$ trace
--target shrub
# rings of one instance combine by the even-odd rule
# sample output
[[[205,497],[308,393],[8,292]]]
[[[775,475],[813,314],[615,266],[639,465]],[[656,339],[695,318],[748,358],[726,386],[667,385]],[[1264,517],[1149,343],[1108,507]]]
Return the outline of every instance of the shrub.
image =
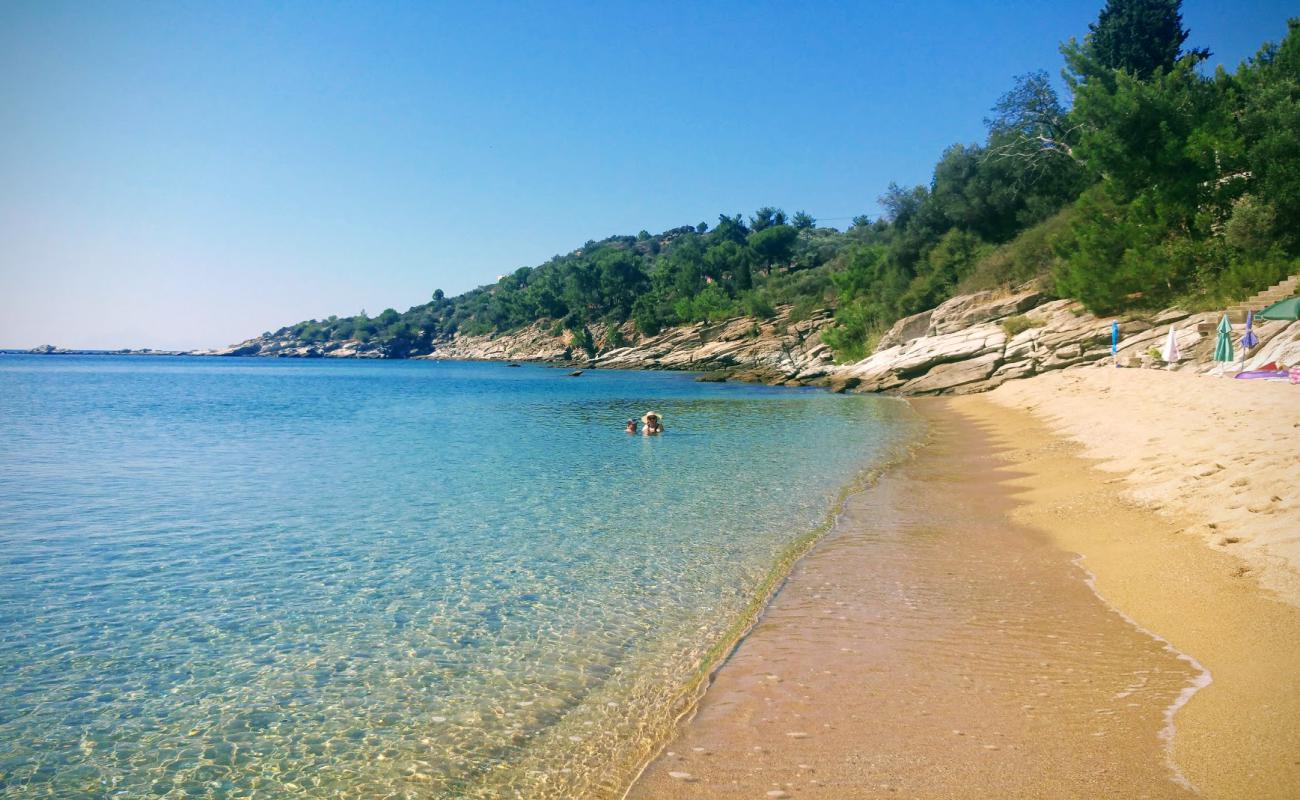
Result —
[[[1284,257],[1280,247],[1275,246],[1268,251],[1255,258],[1239,257],[1232,257],[1227,267],[1218,278],[1216,288],[1219,294],[1231,300],[1240,300],[1283,280],[1290,274],[1300,269],[1300,262],[1290,261]]]
[[[762,319],[769,319],[775,316],[775,310],[769,301],[760,295],[752,292],[743,299],[742,306],[746,314]]]
[[[825,304],[814,297],[804,297],[794,303],[788,315],[788,321],[791,323],[796,323],[804,321],[810,318],[814,313],[822,308]]]
[[[572,350],[580,350],[585,353],[588,357],[594,356],[596,350],[594,342],[590,333],[585,326],[579,325],[569,329],[572,335],[570,346]]]
[[[1068,208],[1024,231],[1016,238],[998,247],[978,261],[971,272],[958,286],[957,293],[969,293],[977,291],[1018,286],[1036,278],[1049,275],[1057,261],[1056,250],[1060,243],[1070,235],[1070,222],[1073,208]]]
[[[836,324],[823,330],[821,336],[822,341],[832,349],[838,362],[843,363],[861,360],[866,357],[868,351],[868,341],[873,331],[872,324],[873,317],[869,309],[859,301],[839,307],[835,315]]]
[[[1014,315],[1004,319],[1001,323],[1001,326],[1009,338],[1014,337],[1022,332],[1031,328],[1042,327],[1046,324],[1043,320],[1032,319],[1024,315]]]

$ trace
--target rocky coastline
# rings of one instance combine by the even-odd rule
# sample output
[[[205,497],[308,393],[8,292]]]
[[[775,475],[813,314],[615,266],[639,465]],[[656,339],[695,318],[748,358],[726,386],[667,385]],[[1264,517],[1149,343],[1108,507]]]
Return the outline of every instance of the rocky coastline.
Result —
[[[87,349],[73,349],[60,347],[50,344],[46,344],[27,350],[4,350],[0,352],[17,353],[33,355],[129,355],[152,356],[170,356],[191,355],[193,351],[165,350],[157,350],[149,348],[105,350]]]
[[[769,321],[748,317],[671,328],[654,336],[642,337],[629,325],[609,334],[593,335],[594,353],[576,348],[571,332],[555,333],[553,324],[541,322],[504,334],[458,335],[433,341],[429,351],[412,357],[420,359],[537,362],[583,368],[688,370],[702,373],[701,380],[735,380],[785,385],[827,386],[833,390],[911,395],[966,394],[990,390],[1007,381],[1058,370],[1113,364],[1110,342],[1112,319],[1095,317],[1075,301],[1054,298],[1032,285],[1013,291],[989,291],[957,296],[933,309],[898,320],[865,360],[838,365],[819,333],[833,321],[830,309],[819,310],[806,318],[792,319],[790,306],[781,307]],[[1222,312],[1192,313],[1172,307],[1155,314],[1119,316],[1120,338],[1117,356],[1120,366],[1207,372],[1224,368],[1212,360],[1216,326]],[[194,355],[320,358],[387,358],[381,346],[356,340],[318,345],[272,334],[213,351],[194,351]],[[1300,364],[1300,322],[1260,321],[1253,327],[1259,342],[1244,363],[1246,370],[1271,362]],[[1182,359],[1167,366],[1157,354],[1172,324]]]
[[[930,311],[903,318],[887,332],[869,358],[836,368],[829,379],[838,388],[909,395],[966,394],[987,391],[1009,380],[1065,369],[1099,365],[1163,369],[1198,372],[1222,371],[1225,366],[1212,360],[1220,312],[1191,313],[1174,307],[1155,314],[1099,318],[1074,301],[1053,299],[1030,287],[1014,293],[986,292],[955,297]],[[1253,329],[1260,342],[1243,362],[1247,371],[1271,362],[1300,363],[1300,322],[1257,321]],[[1168,365],[1158,355],[1172,325],[1182,358]],[[1111,352],[1111,321],[1119,322],[1120,338],[1114,359]],[[1241,360],[1227,369],[1235,371]],[[1235,329],[1234,342],[1242,328]]]
[[[782,306],[771,320],[746,317],[670,328],[654,336],[640,336],[631,324],[623,325],[611,339],[610,333],[591,334],[595,352],[589,353],[576,346],[571,331],[554,332],[554,323],[540,322],[506,333],[447,337],[433,340],[429,352],[412,355],[412,359],[531,362],[583,368],[684,370],[708,373],[716,380],[730,379],[802,385],[835,369],[831,349],[820,341],[820,331],[832,322],[831,310],[817,310],[806,318],[793,319],[791,306]],[[272,335],[247,340],[218,350],[194,351],[194,355],[240,357],[334,358],[388,358],[380,345],[353,340],[323,344],[305,343],[290,335]]]
[[[623,341],[596,340],[595,354],[589,355],[572,347],[572,335],[553,336],[539,324],[502,336],[460,336],[436,347],[432,353],[418,358],[428,359],[534,361],[608,369],[648,369],[700,371],[710,380],[740,380],[778,384],[802,385],[834,369],[832,350],[820,340],[820,331],[833,321],[830,310],[821,310],[802,320],[791,320],[789,306],[780,308],[774,319],[762,320],[747,316],[714,323],[700,323],[668,329],[657,335],[633,340],[634,330],[620,331]]]

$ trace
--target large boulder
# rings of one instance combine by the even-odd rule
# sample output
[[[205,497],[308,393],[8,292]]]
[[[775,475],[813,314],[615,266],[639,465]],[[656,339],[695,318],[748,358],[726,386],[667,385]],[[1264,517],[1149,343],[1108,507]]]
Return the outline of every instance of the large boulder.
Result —
[[[218,356],[229,356],[236,357],[257,355],[261,352],[263,347],[262,343],[256,340],[251,340],[237,345],[234,345],[214,351],[210,354]]]
[[[1043,303],[1047,297],[1037,290],[1028,289],[1011,294],[995,291],[978,292],[970,295],[960,295],[942,303],[933,310],[928,335],[940,335],[965,329],[977,324],[996,320],[1022,313]]]
[[[907,394],[943,394],[965,385],[985,381],[1003,364],[1000,352],[989,352],[980,356],[961,361],[939,364],[921,376],[902,385],[900,391]]]
[[[1006,339],[1006,334],[998,325],[984,324],[949,334],[923,337],[901,347],[891,361],[888,369],[900,378],[909,380],[925,374],[937,366],[946,363],[963,361],[979,357],[995,351],[1000,354]]]
[[[934,310],[928,310],[916,314],[901,318],[882,336],[875,349],[878,351],[906,344],[916,339],[929,334],[931,318]]]

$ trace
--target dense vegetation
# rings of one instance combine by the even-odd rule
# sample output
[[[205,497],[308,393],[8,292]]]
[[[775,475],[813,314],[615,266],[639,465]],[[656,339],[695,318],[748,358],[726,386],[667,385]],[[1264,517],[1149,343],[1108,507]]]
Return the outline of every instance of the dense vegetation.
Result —
[[[1196,70],[1208,52],[1182,49],[1186,38],[1176,0],[1111,0],[1082,42],[1072,40],[1061,47],[1073,106],[1066,108],[1043,72],[1022,76],[993,109],[986,141],[980,146],[953,145],[937,164],[930,187],[892,188],[882,201],[888,212],[869,243],[846,254],[844,269],[836,273],[839,326],[824,337],[845,357],[859,357],[875,333],[900,316],[930,307],[960,288],[981,288],[1042,275],[1059,295],[1078,299],[1093,312],[1106,313],[1178,302],[1207,306],[1242,297],[1299,269],[1300,235],[1300,21],[1293,19],[1281,45],[1268,45],[1232,74],[1221,68],[1207,77]]]
[[[426,351],[433,338],[458,332],[474,334],[511,330],[543,319],[558,333],[571,331],[576,349],[594,350],[596,340],[617,344],[626,334],[654,335],[665,327],[693,321],[714,321],[746,314],[769,318],[777,305],[793,304],[795,318],[831,304],[833,296],[830,268],[854,237],[832,229],[816,227],[814,219],[801,212],[789,219],[781,209],[762,208],[746,221],[740,216],[721,216],[711,231],[706,223],[673,229],[658,235],[618,236],[586,243],[582,248],[533,268],[523,267],[491,284],[450,299],[439,289],[430,302],[400,314],[390,308],[374,318],[364,315],[299,323],[283,331],[311,343],[352,339],[381,341],[391,357]]]
[[[305,322],[284,330],[308,342],[349,339],[378,340],[394,358],[425,350],[438,335],[510,330],[539,320],[572,333],[575,346],[592,350],[596,340],[617,345],[628,332],[651,334],[680,323],[746,314],[768,318],[779,304],[794,304],[796,319],[820,307],[835,306],[837,323],[822,336],[844,359],[864,356],[877,334],[899,317],[932,307],[960,290],[1012,285],[1034,278],[1100,314],[1183,301],[1206,306],[1246,295],[1296,271],[1300,247],[1300,20],[1292,20],[1280,45],[1269,44],[1235,70],[1202,74],[1206,51],[1186,48],[1178,0],[1110,0],[1083,40],[1062,45],[1069,105],[1056,92],[1044,71],[1021,76],[992,109],[984,142],[953,145],[941,155],[928,186],[890,186],[880,201],[885,213],[879,219],[857,218],[847,232],[818,227],[810,215],[763,207],[747,219],[723,214],[711,229],[704,223],[650,235],[611,237],[452,299],[437,291],[431,302],[406,311]]]

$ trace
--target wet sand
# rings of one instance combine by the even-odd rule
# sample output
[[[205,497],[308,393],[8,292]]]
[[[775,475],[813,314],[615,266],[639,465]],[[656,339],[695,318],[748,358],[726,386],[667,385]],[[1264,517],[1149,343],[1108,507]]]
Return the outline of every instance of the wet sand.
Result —
[[[1027,464],[1032,477],[1019,483],[1023,502],[1012,519],[1047,532],[1059,546],[1086,555],[1082,563],[1095,574],[1098,592],[1139,624],[1164,636],[1179,649],[1194,655],[1213,675],[1213,684],[1196,694],[1177,715],[1173,758],[1206,798],[1300,798],[1300,612],[1284,562],[1265,572],[1256,568],[1259,553],[1247,551],[1244,560],[1220,544],[1222,533],[1207,547],[1204,518],[1191,510],[1219,505],[1228,531],[1263,538],[1277,519],[1258,514],[1256,523],[1245,522],[1238,512],[1240,488],[1230,482],[1207,483],[1191,458],[1182,482],[1199,486],[1199,506],[1160,505],[1130,494],[1133,485],[1169,484],[1168,472],[1115,475],[1113,463],[1101,462],[1106,472],[1077,456],[1081,448],[1056,439],[1022,411],[982,397],[952,400],[952,407],[1003,434],[1020,428],[1033,435],[1017,436],[1004,456]],[[1253,460],[1252,479],[1259,483],[1277,480],[1281,461],[1297,455],[1288,440],[1274,438],[1273,448]],[[1269,405],[1255,398],[1260,433],[1289,429],[1299,420],[1287,406]],[[1189,431],[1182,448],[1203,454],[1222,445]],[[1173,427],[1191,427],[1188,417],[1200,417],[1193,401],[1186,410],[1165,412]],[[1111,439],[1132,441],[1131,450],[1142,451],[1150,440],[1133,438],[1123,429],[1110,428]],[[1105,437],[1109,424],[1097,420],[1088,437]],[[1043,401],[1039,411],[1054,411],[1059,405]],[[1286,496],[1293,504],[1296,471]],[[1291,511],[1288,517],[1300,526],[1300,517]],[[1088,523],[1095,513],[1100,524]]]
[[[931,426],[931,441],[915,458],[851,500],[839,525],[799,564],[754,630],[721,668],[697,712],[628,792],[630,798],[787,797],[810,798],[1195,797],[1293,797],[1298,771],[1300,620],[1248,580],[1233,576],[1231,559],[1177,533],[1170,521],[1125,502],[1105,478],[1027,415],[977,398],[917,402]],[[1205,636],[1225,635],[1227,642],[1203,655],[1167,623],[1180,615],[1197,621]],[[1197,656],[1201,664],[1144,631],[1108,603]],[[1209,602],[1246,605],[1242,614],[1205,614]],[[1084,553],[1106,601],[1095,592],[1075,553]],[[1170,711],[1189,699],[1176,716],[1176,734],[1170,746]],[[1237,616],[1264,618],[1267,635]]]

